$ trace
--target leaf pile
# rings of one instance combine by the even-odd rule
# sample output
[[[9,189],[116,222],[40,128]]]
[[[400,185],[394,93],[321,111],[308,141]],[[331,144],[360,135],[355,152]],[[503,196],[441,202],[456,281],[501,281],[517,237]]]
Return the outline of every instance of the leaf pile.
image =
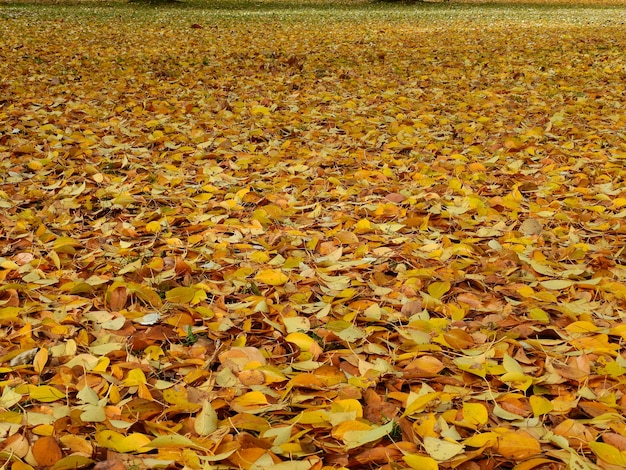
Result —
[[[151,10],[125,5],[8,7],[0,13],[0,454],[13,470],[43,467],[56,469],[137,467],[278,469],[363,468],[623,468],[626,464],[625,381],[626,298],[625,217],[626,40],[622,7],[561,8],[479,5],[258,7],[223,9],[215,7]]]

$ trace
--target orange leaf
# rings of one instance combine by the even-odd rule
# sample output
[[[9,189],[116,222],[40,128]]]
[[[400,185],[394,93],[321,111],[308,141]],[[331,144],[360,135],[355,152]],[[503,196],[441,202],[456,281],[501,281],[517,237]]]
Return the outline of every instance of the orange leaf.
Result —
[[[503,457],[518,460],[522,460],[541,453],[541,446],[537,439],[527,432],[522,430],[516,431],[507,431],[498,439],[497,450]]]
[[[37,352],[33,361],[33,366],[36,373],[41,374],[48,360],[49,354],[48,348],[40,348],[38,352]]]
[[[63,456],[60,446],[54,437],[46,436],[38,439],[33,445],[31,449],[34,457],[38,464],[43,467],[48,467],[53,465],[60,460]]]

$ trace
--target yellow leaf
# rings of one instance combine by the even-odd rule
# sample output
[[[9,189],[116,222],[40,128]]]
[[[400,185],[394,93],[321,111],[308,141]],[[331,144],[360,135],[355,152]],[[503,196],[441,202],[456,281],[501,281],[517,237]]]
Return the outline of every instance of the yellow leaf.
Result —
[[[249,259],[257,263],[265,263],[269,261],[270,260],[270,256],[268,252],[266,251],[256,251],[249,255]]]
[[[358,221],[354,227],[354,232],[359,234],[371,232],[375,229],[374,228],[372,224],[369,220],[365,219],[362,219]]]
[[[51,386],[43,385],[41,386],[29,386],[29,390],[30,398],[37,401],[42,402],[53,402],[62,399],[66,397],[65,393]]]
[[[11,470],[35,470],[32,466],[22,462],[19,460],[15,460],[11,466]],[[50,468],[54,468],[54,465],[53,467]]]
[[[10,388],[9,386],[4,386],[2,393],[0,397],[0,407],[5,408],[10,408],[19,402],[22,398],[22,394],[15,390]]]
[[[107,419],[104,407],[97,405],[87,404],[82,406],[84,411],[80,414],[80,419],[85,422],[103,422]]]
[[[427,436],[423,441],[423,445],[427,453],[433,458],[438,461],[443,461],[448,460],[461,453],[464,451],[464,446],[458,443]]]
[[[626,468],[626,451],[621,451],[615,447],[609,444],[598,442],[590,442],[589,446],[593,452],[599,458],[609,464]]]
[[[0,308],[0,321],[3,320],[7,320],[11,319],[16,318],[21,311],[22,310],[18,307],[3,307],[5,308]]]
[[[440,299],[450,290],[451,286],[450,282],[446,281],[437,281],[430,284],[427,289],[429,294],[436,299]]]
[[[235,398],[232,403],[232,409],[238,412],[251,412],[260,411],[269,404],[266,396],[262,392],[258,391],[252,391]]]
[[[14,261],[8,260],[2,260],[4,261],[0,262],[0,267],[4,269],[11,270],[18,270],[20,266],[16,263]]]
[[[592,323],[587,321],[576,321],[566,326],[564,329],[571,333],[586,333],[595,332],[599,330],[600,328]]]
[[[169,388],[163,391],[163,399],[168,403],[183,411],[190,412],[194,412],[201,408],[202,405],[198,403],[194,403],[190,402],[188,396],[187,389],[181,386],[174,386],[176,387]]]
[[[328,425],[330,421],[330,417],[328,412],[324,410],[313,410],[309,411],[304,411],[290,420],[294,423],[303,424]]]
[[[403,457],[404,462],[410,466],[410,468],[417,470],[438,470],[439,468],[437,461],[430,457],[413,454],[410,454]]]
[[[119,206],[125,207],[135,202],[135,198],[131,195],[128,193],[121,193],[114,198],[112,202],[116,205],[121,205]]]
[[[354,245],[358,244],[359,240],[357,236],[352,232],[344,231],[340,232],[339,232],[334,236],[344,245]]]
[[[621,208],[625,206],[626,206],[626,198],[622,197],[618,197],[613,200],[613,207],[616,208]]]
[[[260,105],[256,105],[251,108],[251,114],[254,115],[260,115],[269,116],[270,114],[270,110],[268,107]]]
[[[122,385],[126,387],[131,387],[146,383],[146,378],[142,370],[138,368],[134,368],[136,369],[131,369],[128,373],[127,378],[122,381]]]
[[[193,304],[205,299],[207,294],[201,289],[193,287],[176,287],[166,292],[165,296],[167,301],[174,303],[189,304]],[[201,297],[202,298],[198,299],[199,292]]]
[[[299,347],[301,351],[310,353],[310,358],[314,360],[322,354],[323,350],[319,344],[312,338],[304,333],[300,332],[295,332],[287,335],[285,338],[286,341],[295,344]]]
[[[622,324],[617,326],[613,328],[611,328],[610,333],[612,335],[617,335],[622,337],[622,339],[626,340],[626,324]]]
[[[207,449],[195,443],[190,439],[186,437],[179,434],[171,434],[159,436],[154,439],[144,446],[147,448],[159,448],[157,449],[172,448],[176,449],[183,448],[192,448],[198,450],[205,450]]]
[[[95,438],[98,445],[122,453],[141,451],[147,451],[150,449],[146,447],[151,441],[148,436],[138,433],[133,433],[127,436],[112,430],[102,430],[97,432],[96,433]]]
[[[257,282],[273,286],[277,286],[284,285],[288,280],[288,276],[280,270],[276,269],[266,269],[258,272],[254,278]]]
[[[354,412],[356,418],[363,418],[363,411],[361,403],[355,399],[340,399],[332,402],[331,408],[331,413],[339,413]]]
[[[529,318],[545,323],[547,323],[551,320],[549,314],[542,309],[538,307],[534,307],[529,310]]]
[[[464,422],[474,426],[482,426],[486,424],[489,418],[488,410],[483,404],[479,403],[469,403],[465,402],[462,409]]]
[[[413,427],[415,431],[419,436],[423,438],[427,436],[433,437],[437,437],[440,435],[436,429],[438,425],[437,420],[434,413],[430,413],[426,416],[423,416],[414,423]]]
[[[204,400],[203,402],[201,411],[197,413],[194,423],[194,429],[198,435],[205,436],[210,434],[217,430],[217,424],[218,420],[216,412],[208,400]]]
[[[57,253],[67,253],[72,254],[75,252],[75,248],[80,247],[81,243],[77,240],[70,237],[62,236],[55,239],[52,246],[54,251]]]
[[[73,470],[90,466],[95,462],[87,456],[80,454],[73,454],[65,457],[56,462],[49,470]],[[11,469],[14,470],[15,466]]]
[[[356,432],[368,431],[372,429],[372,426],[363,421],[355,420],[348,420],[340,423],[332,429],[332,436],[336,439],[344,439],[344,435],[348,432]]]
[[[129,290],[129,292],[134,294],[140,299],[148,303],[154,307],[158,307],[162,305],[162,301],[158,293],[150,287],[139,284],[131,283],[125,284]]]
[[[524,285],[520,286],[516,289],[519,294],[524,297],[532,297],[536,294],[532,287]]]
[[[352,449],[366,445],[379,440],[388,435],[393,430],[394,422],[390,420],[387,424],[380,426],[375,426],[369,429],[350,429],[344,432],[342,438],[346,446],[346,449]]]
[[[160,231],[161,229],[161,225],[160,221],[155,220],[146,224],[145,229],[146,232],[151,233],[156,233]]]
[[[486,432],[482,433],[476,434],[464,440],[463,442],[465,446],[480,448],[484,447],[488,447],[492,446],[496,444],[499,436],[499,434],[492,432]]]
[[[422,395],[418,395],[412,392],[407,401],[407,405],[405,411],[402,416],[409,416],[415,413],[423,411],[427,406],[441,395],[441,392],[429,392]]]
[[[574,281],[566,280],[548,280],[540,282],[540,285],[546,289],[551,290],[558,290],[565,289],[574,285]]]

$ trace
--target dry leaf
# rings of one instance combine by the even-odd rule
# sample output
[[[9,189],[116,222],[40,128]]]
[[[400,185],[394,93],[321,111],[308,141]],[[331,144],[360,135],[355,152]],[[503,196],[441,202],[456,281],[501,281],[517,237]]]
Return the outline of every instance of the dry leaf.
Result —
[[[36,440],[32,446],[31,449],[33,455],[38,464],[43,467],[49,467],[57,463],[63,456],[62,451],[56,439],[52,437],[44,436]]]
[[[522,430],[516,431],[508,431],[499,437],[496,451],[506,458],[518,460],[523,460],[538,454],[541,453],[541,446],[537,439],[527,432]]]
[[[582,0],[568,10],[473,4],[471,17],[445,2],[431,8],[351,3],[348,22],[345,8],[323,1],[312,8],[268,2],[211,9],[209,22],[193,8],[153,10],[131,3],[84,15],[84,5],[12,5],[1,12],[0,63],[0,417],[5,463],[14,470],[95,468],[159,467],[317,470],[344,467],[478,468],[495,467],[624,468],[622,410],[626,404],[624,241],[626,210],[623,13],[620,0],[609,6]]]
[[[527,236],[531,236],[540,235],[543,230],[543,226],[539,220],[532,218],[528,218],[521,223],[519,230],[523,235]]]

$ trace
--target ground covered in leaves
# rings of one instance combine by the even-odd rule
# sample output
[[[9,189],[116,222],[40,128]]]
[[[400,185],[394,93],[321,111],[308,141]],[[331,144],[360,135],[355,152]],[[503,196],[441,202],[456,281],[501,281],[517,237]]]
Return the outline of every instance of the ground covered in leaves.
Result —
[[[0,5],[0,456],[12,470],[147,467],[238,469],[404,468],[425,469],[614,469],[626,467],[626,252],[626,55],[626,9],[618,4],[587,6],[443,4],[228,4],[216,2],[159,8],[104,3]]]

